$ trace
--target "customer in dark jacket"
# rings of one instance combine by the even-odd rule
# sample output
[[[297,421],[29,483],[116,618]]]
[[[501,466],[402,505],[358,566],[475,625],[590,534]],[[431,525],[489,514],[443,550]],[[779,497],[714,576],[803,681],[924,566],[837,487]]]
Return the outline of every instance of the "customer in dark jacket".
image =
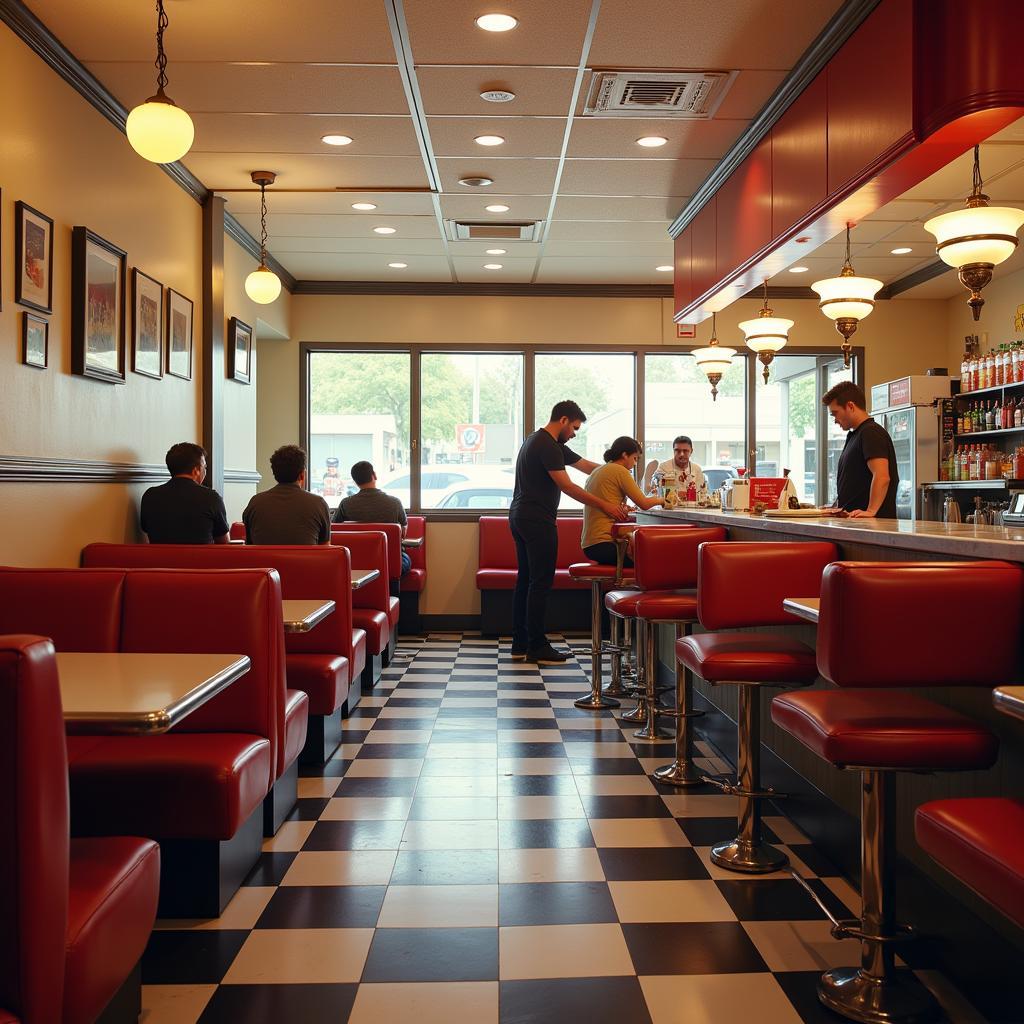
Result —
[[[284,544],[307,545],[326,544],[330,542],[330,511],[324,499],[305,490],[306,468],[306,452],[296,445],[286,445],[277,449],[270,458],[271,468],[277,485],[269,490],[258,493],[251,498],[242,516],[246,529],[246,542],[250,544]]]
[[[223,499],[216,491],[203,485],[207,471],[206,451],[199,445],[180,441],[166,452],[165,461],[171,478],[167,483],[150,488],[143,494],[140,509],[140,523],[142,531],[150,543],[179,544],[227,543],[229,539],[227,518]]]

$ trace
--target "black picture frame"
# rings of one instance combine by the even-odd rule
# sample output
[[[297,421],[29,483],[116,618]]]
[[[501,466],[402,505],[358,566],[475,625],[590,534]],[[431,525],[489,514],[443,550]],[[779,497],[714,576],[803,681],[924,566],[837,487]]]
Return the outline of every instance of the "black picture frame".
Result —
[[[193,353],[193,329],[194,305],[192,301],[172,288],[168,288],[166,307],[166,374],[188,381],[192,381]]]
[[[164,372],[164,286],[135,267],[132,269],[131,290],[132,322],[132,341],[131,350],[132,372],[160,380]]]
[[[44,318],[24,311],[22,325],[22,357],[25,365],[33,368],[44,369],[48,368],[48,335],[49,321]],[[42,331],[42,348],[40,357],[38,342],[38,331]]]
[[[72,234],[72,303],[71,334],[72,373],[108,383],[126,384],[125,353],[125,306],[127,255],[125,251],[83,226],[74,226]]]
[[[53,278],[53,220],[21,200],[15,204],[15,300],[17,304],[48,314],[52,312]]]
[[[251,383],[252,373],[252,327],[235,316],[229,319],[227,343],[227,374],[228,378],[247,385]]]

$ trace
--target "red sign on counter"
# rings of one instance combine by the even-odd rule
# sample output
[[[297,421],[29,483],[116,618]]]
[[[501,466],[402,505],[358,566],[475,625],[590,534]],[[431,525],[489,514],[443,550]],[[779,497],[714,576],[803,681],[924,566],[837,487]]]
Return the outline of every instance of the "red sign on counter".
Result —
[[[889,406],[895,406],[909,404],[911,395],[911,382],[909,377],[890,382],[889,387]]]
[[[786,485],[786,478],[750,477],[750,503],[752,508],[756,503],[761,503],[768,507],[777,508],[780,496]]]

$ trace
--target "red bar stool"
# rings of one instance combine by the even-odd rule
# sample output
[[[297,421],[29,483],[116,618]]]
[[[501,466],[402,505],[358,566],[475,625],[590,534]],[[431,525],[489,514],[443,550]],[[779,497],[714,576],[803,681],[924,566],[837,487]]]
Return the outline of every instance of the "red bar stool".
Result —
[[[715,630],[795,624],[801,621],[783,610],[783,599],[794,594],[818,595],[823,569],[837,557],[837,547],[828,543],[754,543],[732,542],[703,544],[698,553],[698,614],[701,625],[709,632],[684,637],[676,642],[676,658],[711,685],[731,684],[739,687],[737,725],[737,776],[735,784],[717,783],[724,791],[739,797],[738,836],[713,847],[711,857],[716,865],[742,873],[759,874],[777,870],[787,862],[787,855],[763,841],[761,801],[781,795],[760,785],[760,692],[762,687],[807,686],[817,679],[814,651],[804,643],[777,633],[719,632]]]
[[[602,645],[604,652],[608,653],[611,671],[608,685],[604,687],[604,693],[611,697],[627,696],[628,692],[624,683],[624,677],[636,683],[638,660],[633,657],[633,619],[609,615],[610,640]],[[613,523],[612,528],[612,539],[617,549],[617,567],[623,568],[628,551],[629,542],[636,528],[635,520],[624,523]]]
[[[828,970],[817,986],[820,1002],[841,1015],[864,1024],[921,1024],[939,1013],[933,998],[911,973],[894,969],[894,944],[911,936],[894,921],[892,857],[896,772],[974,771],[994,764],[999,744],[987,728],[946,707],[910,693],[888,692],[890,688],[992,685],[1012,677],[1015,670],[1024,592],[1024,574],[1018,566],[1000,562],[952,563],[837,563],[826,569],[821,590],[821,613],[818,629],[818,664],[821,675],[841,688],[780,695],[771,703],[772,720],[832,766],[861,773],[862,914],[858,922],[841,922],[829,913],[835,937],[861,940],[861,967]],[[986,644],[975,647],[947,642],[962,626],[962,609],[983,601],[987,618]],[[899,622],[899,636],[913,642],[900,642],[892,627]]]

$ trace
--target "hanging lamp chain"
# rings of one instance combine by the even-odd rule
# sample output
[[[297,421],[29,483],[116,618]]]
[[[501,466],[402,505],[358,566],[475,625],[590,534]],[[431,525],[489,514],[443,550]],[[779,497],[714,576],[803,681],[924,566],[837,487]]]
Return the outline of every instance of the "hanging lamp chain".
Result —
[[[713,316],[711,337],[709,341],[709,346],[713,347],[718,345],[716,319],[717,313],[713,311]]]
[[[260,181],[261,199],[261,233],[260,268],[265,267],[267,251],[266,249],[267,241],[267,237],[266,218],[267,210],[265,194],[266,186],[266,182]]]
[[[157,54],[155,65],[158,71],[157,85],[158,89],[157,95],[162,96],[165,91],[168,81],[166,72],[167,60],[163,44],[163,35],[169,23],[164,7],[163,0],[157,0],[156,6],[157,12]]]
[[[982,192],[983,182],[980,167],[980,145],[975,145],[974,150],[973,179],[973,186],[971,194],[967,197],[966,204],[969,209],[970,208],[988,205],[989,197]]]
[[[840,277],[846,277],[854,276],[855,272],[852,265],[851,250],[851,224],[848,222],[846,226],[846,252],[844,264],[841,270]]]

